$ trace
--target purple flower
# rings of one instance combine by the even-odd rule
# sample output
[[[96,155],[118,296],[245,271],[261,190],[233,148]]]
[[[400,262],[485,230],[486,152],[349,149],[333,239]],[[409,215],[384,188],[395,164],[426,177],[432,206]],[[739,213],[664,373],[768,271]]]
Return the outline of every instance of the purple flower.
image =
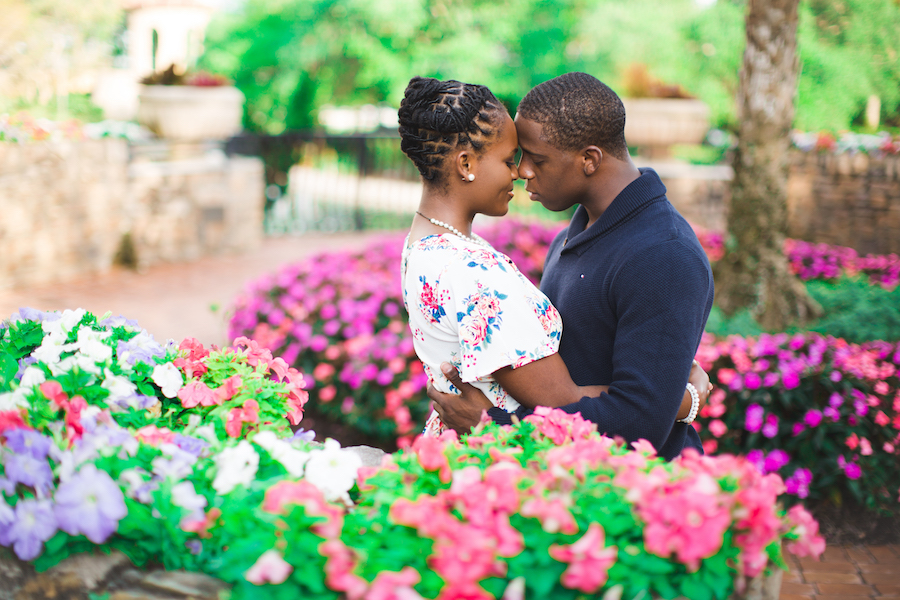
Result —
[[[51,469],[45,458],[36,458],[28,453],[23,454],[13,454],[7,458],[5,466],[6,475],[10,481],[46,491],[52,488],[53,476]]]
[[[199,456],[203,450],[209,446],[209,443],[204,440],[198,438],[176,434],[173,441],[178,448],[186,452],[195,456]]]
[[[51,439],[37,432],[32,430],[18,428],[19,429],[7,430],[4,433],[8,447],[17,453],[22,454],[27,454],[38,459],[45,459],[50,449]]]
[[[314,441],[316,435],[315,431],[310,430],[308,431],[302,428],[299,428],[288,441],[290,442],[299,441],[297,440],[309,442]]]
[[[790,459],[789,455],[784,450],[776,449],[770,452],[766,457],[764,463],[764,472],[775,472],[788,463]]]
[[[812,428],[817,427],[821,423],[823,416],[823,412],[816,409],[811,409],[806,413],[804,417],[804,421],[806,425]]]
[[[840,416],[840,412],[835,408],[830,406],[823,409],[823,415],[826,416],[835,422],[839,420]]]
[[[848,479],[854,480],[858,479],[861,475],[861,469],[858,464],[854,462],[851,462],[846,464],[844,468],[845,474]]]
[[[111,317],[99,321],[99,325],[112,328],[125,326],[138,327],[138,322],[132,319],[128,319],[120,315],[121,316]]]
[[[805,431],[806,427],[803,423],[794,423],[792,429],[792,436],[795,437],[799,435],[804,431]]]
[[[60,528],[71,535],[83,534],[91,541],[98,544],[104,542],[117,529],[118,523],[127,513],[124,496],[120,488],[105,471],[98,470],[93,464],[87,464],[68,481],[60,485],[55,496],[56,504],[55,514]]]
[[[774,386],[779,381],[780,377],[778,373],[774,372],[769,372],[765,374],[763,381],[763,387],[769,388]]]
[[[745,423],[745,429],[751,433],[759,431],[762,425],[764,410],[759,404],[750,404],[746,410]]]
[[[833,382],[838,382],[842,380],[842,373],[836,370],[830,374],[830,380]]]
[[[855,399],[853,403],[855,412],[859,416],[865,416],[868,412],[869,408],[867,402],[861,399]]]
[[[10,537],[10,530],[15,518],[15,512],[6,502],[3,496],[0,494],[0,545],[5,546],[9,546],[11,542]]]
[[[765,423],[762,428],[762,435],[768,438],[772,438],[776,436],[778,432],[778,417],[771,413],[766,416]]]
[[[40,555],[44,543],[54,535],[57,529],[57,520],[54,515],[53,509],[49,500],[26,499],[20,501],[16,504],[15,519],[7,533],[7,545],[11,543],[16,554],[21,560],[31,560]]]

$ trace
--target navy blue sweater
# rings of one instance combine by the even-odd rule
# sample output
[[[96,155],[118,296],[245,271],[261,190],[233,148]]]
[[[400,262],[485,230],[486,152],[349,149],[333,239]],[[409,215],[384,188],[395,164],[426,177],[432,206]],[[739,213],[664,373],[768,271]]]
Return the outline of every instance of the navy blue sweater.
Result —
[[[675,422],[691,367],[713,302],[714,288],[710,264],[692,228],[667,200],[665,187],[653,169],[641,169],[641,176],[624,189],[591,227],[585,230],[589,215],[579,206],[568,228],[559,233],[548,253],[540,287],[562,314],[564,328],[559,351],[576,385],[610,385],[609,392],[563,407],[567,413],[580,412],[583,417],[598,424],[599,432],[624,437],[628,442],[643,438],[651,442],[660,455],[670,460],[688,446],[703,452],[698,434],[691,426]],[[495,407],[488,412],[495,422],[511,423],[511,415]],[[521,407],[517,413],[520,419],[532,411]]]

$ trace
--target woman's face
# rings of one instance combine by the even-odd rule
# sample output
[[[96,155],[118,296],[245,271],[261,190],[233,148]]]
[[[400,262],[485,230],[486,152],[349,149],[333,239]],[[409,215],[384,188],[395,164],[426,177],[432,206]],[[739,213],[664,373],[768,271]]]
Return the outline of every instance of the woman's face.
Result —
[[[501,216],[507,214],[509,203],[513,196],[513,182],[519,178],[515,160],[518,143],[515,125],[509,115],[504,113],[498,133],[488,144],[481,154],[474,155],[470,171],[475,175],[475,179],[464,186],[470,200],[473,215],[478,213],[490,216]]]

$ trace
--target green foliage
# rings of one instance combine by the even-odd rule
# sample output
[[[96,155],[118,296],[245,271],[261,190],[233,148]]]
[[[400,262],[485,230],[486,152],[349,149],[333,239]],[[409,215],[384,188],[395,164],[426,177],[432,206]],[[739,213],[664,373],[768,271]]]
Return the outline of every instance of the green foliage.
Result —
[[[813,280],[805,282],[807,290],[814,300],[820,304],[825,315],[813,323],[802,328],[806,331],[812,331],[844,339],[852,343],[880,340],[887,341],[900,341],[900,286],[889,291],[878,285],[872,285],[865,276],[852,277],[844,276],[837,281]],[[764,332],[746,308],[727,319],[719,309],[714,307],[708,321],[706,331],[719,336],[733,335],[754,336]],[[801,330],[793,327],[788,333],[795,333]]]
[[[521,98],[532,86],[565,72],[579,70],[594,74],[622,93],[622,73],[630,64],[645,63],[654,77],[681,86],[710,105],[714,125],[734,126],[734,101],[744,45],[745,2],[738,0],[720,0],[706,9],[692,0],[634,0],[630,2],[571,0],[515,0],[502,4],[481,0],[461,4],[437,0],[383,0],[373,3],[356,0],[248,0],[240,10],[217,17],[209,29],[202,66],[231,77],[247,96],[245,125],[250,129],[272,133],[313,126],[317,109],[326,104],[386,103],[397,107],[409,77],[420,74],[487,84],[513,111]],[[877,94],[882,100],[882,119],[889,124],[900,119],[900,36],[900,6],[892,0],[805,0],[801,3],[799,39],[801,59],[797,126],[808,129],[845,129],[858,120],[868,95]]]

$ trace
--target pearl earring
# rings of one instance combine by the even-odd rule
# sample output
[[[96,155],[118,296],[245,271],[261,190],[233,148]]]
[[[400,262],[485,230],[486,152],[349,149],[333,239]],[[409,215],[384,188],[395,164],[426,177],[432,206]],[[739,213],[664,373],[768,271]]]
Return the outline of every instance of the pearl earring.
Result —
[[[475,177],[475,175],[471,173],[469,175],[468,173],[467,180],[470,182],[474,181]]]

